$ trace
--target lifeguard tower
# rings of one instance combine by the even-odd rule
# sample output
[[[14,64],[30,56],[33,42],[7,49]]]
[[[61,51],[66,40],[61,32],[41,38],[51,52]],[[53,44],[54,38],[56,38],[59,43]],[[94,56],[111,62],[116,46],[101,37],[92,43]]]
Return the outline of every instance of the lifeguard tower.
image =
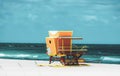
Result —
[[[85,60],[80,58],[87,50],[85,46],[83,46],[79,48],[77,46],[73,46],[72,41],[75,40],[82,40],[82,38],[80,37],[72,37],[72,33],[74,32],[71,31],[49,31],[49,37],[46,37],[46,41],[47,53],[50,57],[49,63],[51,64],[52,61],[56,60],[60,61],[63,65],[77,65],[81,62],[85,62],[83,61]]]

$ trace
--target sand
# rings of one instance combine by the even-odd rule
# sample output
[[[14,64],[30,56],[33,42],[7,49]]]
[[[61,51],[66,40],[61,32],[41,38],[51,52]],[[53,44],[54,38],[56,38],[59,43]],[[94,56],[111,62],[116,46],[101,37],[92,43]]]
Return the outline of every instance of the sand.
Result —
[[[118,64],[109,64],[93,63],[83,63],[79,66],[63,66],[58,62],[53,63],[50,65],[48,61],[44,61],[30,60],[22,60],[6,59],[0,59],[0,76],[76,76],[74,75],[79,76],[108,76],[106,75],[111,76],[120,76],[120,65]]]

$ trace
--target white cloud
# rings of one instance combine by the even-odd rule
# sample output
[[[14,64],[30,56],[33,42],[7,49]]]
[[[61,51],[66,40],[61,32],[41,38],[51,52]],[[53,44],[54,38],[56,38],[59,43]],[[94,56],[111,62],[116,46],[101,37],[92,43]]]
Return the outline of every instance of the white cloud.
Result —
[[[107,19],[103,19],[100,21],[106,24],[108,24],[110,21]]]
[[[113,16],[113,19],[116,20],[119,18],[117,16]]]
[[[92,15],[88,15],[84,16],[85,20],[90,21],[97,21],[98,20],[96,16]]]
[[[28,18],[32,20],[35,20],[39,17],[37,15],[29,13],[28,16]]]

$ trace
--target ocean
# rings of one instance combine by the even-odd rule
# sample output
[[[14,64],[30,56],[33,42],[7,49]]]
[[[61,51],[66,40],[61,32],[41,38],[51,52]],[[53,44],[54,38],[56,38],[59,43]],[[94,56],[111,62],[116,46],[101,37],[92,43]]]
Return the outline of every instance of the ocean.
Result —
[[[3,59],[18,59],[22,60],[20,59],[25,60],[49,60],[49,56],[46,53],[46,44],[44,43],[0,43],[0,58]],[[75,44],[78,46],[87,46],[88,51],[81,57],[84,58],[86,62],[91,63],[101,63],[116,64],[120,64],[120,44]]]

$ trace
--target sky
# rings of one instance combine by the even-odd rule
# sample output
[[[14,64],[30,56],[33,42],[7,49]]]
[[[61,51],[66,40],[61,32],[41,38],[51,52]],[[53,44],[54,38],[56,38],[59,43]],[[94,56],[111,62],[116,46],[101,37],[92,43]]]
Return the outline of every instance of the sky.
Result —
[[[48,31],[55,30],[55,31],[58,30],[68,30],[73,31],[73,36],[78,37],[83,37],[83,40],[79,42],[83,44],[120,44],[120,1],[118,0],[101,0],[103,1],[97,0],[0,0],[0,43],[45,43],[45,37],[49,36],[48,35]]]

